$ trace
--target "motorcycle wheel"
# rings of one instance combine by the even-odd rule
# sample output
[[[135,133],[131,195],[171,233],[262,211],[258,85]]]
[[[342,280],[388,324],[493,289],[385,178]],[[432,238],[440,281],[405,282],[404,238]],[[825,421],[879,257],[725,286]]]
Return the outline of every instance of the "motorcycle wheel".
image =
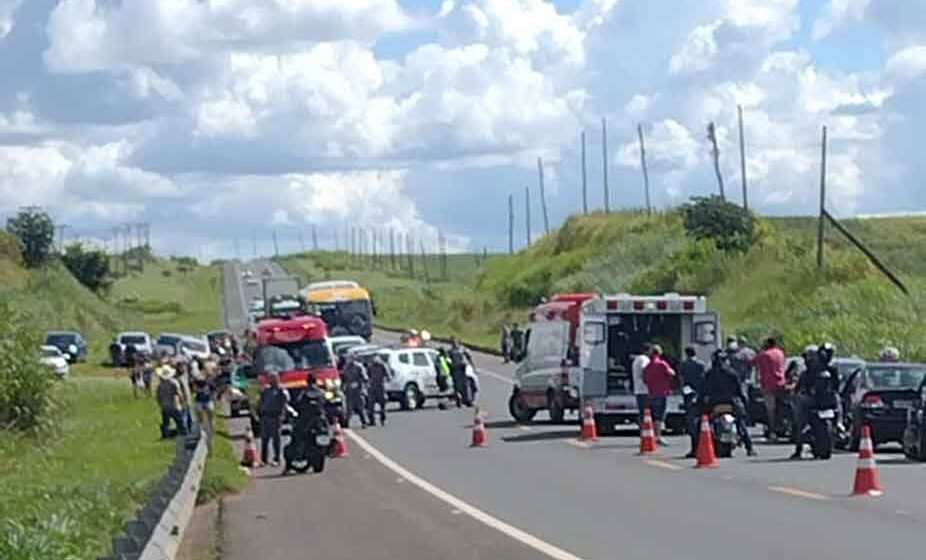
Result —
[[[323,472],[325,467],[326,459],[325,455],[322,453],[317,453],[313,459],[311,463],[313,471],[318,474]]]
[[[823,460],[829,460],[832,455],[833,443],[831,422],[815,422],[814,430],[813,453],[816,458]]]
[[[716,442],[716,453],[719,458],[731,458],[733,454],[733,447],[730,443],[720,442]]]
[[[298,473],[303,474],[307,472],[311,465],[309,461],[305,459],[300,460],[286,461],[285,469],[284,472],[289,471],[294,471]]]

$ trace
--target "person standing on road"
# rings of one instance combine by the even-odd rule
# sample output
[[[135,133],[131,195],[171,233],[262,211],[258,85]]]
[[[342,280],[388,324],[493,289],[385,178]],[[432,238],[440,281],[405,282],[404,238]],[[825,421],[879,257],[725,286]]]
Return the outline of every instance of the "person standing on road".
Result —
[[[354,415],[359,415],[362,428],[366,428],[370,422],[366,414],[369,379],[365,368],[353,354],[347,353],[341,376],[346,387],[347,409],[347,420],[348,428]]]
[[[737,430],[749,456],[756,456],[751,438],[746,425],[745,399],[737,372],[734,368],[727,353],[719,349],[714,354],[711,367],[706,376],[704,393],[701,400],[703,408],[709,413],[715,404],[731,404],[733,409]]]
[[[467,366],[472,359],[467,349],[457,341],[455,337],[451,339],[451,348],[449,354],[451,365],[451,371],[456,399],[457,407],[466,406],[472,406],[472,397],[470,394],[466,373]]]
[[[501,329],[500,342],[500,349],[503,359],[503,363],[508,363],[510,359],[511,349],[511,329],[508,324],[504,324]]]
[[[261,428],[261,456],[262,464],[268,464],[268,452],[272,442],[274,458],[270,465],[277,467],[280,463],[281,441],[281,427],[283,418],[289,399],[288,393],[280,384],[280,377],[278,372],[274,371],[270,373],[270,384],[261,393],[258,406]]]
[[[778,426],[777,409],[777,403],[783,399],[786,382],[786,356],[774,337],[768,337],[765,341],[762,349],[756,357],[754,363],[759,375],[759,381],[767,416],[766,421],[766,437],[772,442],[777,442],[777,434],[776,430]]]
[[[649,405],[653,414],[655,434],[656,438],[660,445],[667,446],[669,442],[662,436],[665,420],[667,398],[672,389],[672,381],[676,374],[669,363],[664,359],[661,345],[652,345],[650,353],[650,360],[644,371],[644,380],[648,390]]]
[[[375,418],[374,416],[376,404],[379,406],[379,410],[380,426],[386,426],[386,406],[387,402],[385,385],[392,377],[392,373],[389,367],[378,354],[373,359],[368,368],[369,384],[369,391],[367,403],[367,414],[370,425],[375,426]]]
[[[631,366],[632,372],[633,389],[639,414],[638,422],[641,427],[643,423],[644,410],[649,406],[649,393],[644,376],[645,369],[650,363],[650,356],[651,347],[650,343],[642,343],[641,352],[634,358]]]
[[[510,361],[520,361],[524,350],[523,346],[524,342],[524,333],[518,323],[514,323],[511,328],[511,332]]]
[[[178,434],[187,434],[186,428],[182,417],[183,397],[179,383],[174,379],[175,373],[170,366],[163,365],[156,369],[159,382],[157,389],[157,399],[161,412],[161,421],[160,430],[162,439],[169,439],[171,435],[170,425],[172,421]]]
[[[213,391],[214,389],[209,378],[198,370],[194,371],[196,372],[191,371],[190,375],[196,421],[206,433],[208,450],[211,455],[212,449],[214,431],[214,420],[215,400]],[[191,363],[196,363],[195,360]]]
[[[699,441],[700,429],[699,425],[700,413],[699,400],[704,391],[706,372],[706,364],[698,358],[694,347],[689,346],[684,349],[685,359],[680,366],[680,370],[686,415],[691,444],[691,449],[686,458],[695,458]]]

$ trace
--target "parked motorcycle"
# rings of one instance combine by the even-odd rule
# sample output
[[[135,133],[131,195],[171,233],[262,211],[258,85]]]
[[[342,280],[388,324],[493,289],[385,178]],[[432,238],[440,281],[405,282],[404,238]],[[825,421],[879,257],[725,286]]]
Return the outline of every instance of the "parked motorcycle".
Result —
[[[300,473],[306,473],[310,468],[316,473],[320,473],[324,470],[326,459],[330,452],[333,441],[329,422],[324,414],[306,421],[296,418],[291,433],[290,440],[284,448],[284,474],[293,471]]]
[[[803,442],[811,447],[814,458],[824,460],[831,459],[834,444],[840,436],[837,429],[837,421],[838,415],[836,407],[824,405],[812,407],[809,412],[810,418],[801,435]]]

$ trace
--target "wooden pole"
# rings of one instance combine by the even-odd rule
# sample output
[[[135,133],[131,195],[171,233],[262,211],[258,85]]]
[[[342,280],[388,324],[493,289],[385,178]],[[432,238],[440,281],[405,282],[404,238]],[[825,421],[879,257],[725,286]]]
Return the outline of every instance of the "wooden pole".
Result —
[[[638,134],[640,151],[641,167],[644,181],[645,199],[647,214],[652,214],[652,209],[650,189],[646,157],[645,142],[642,124],[638,124],[637,130]]]
[[[817,245],[817,263],[819,268],[823,267],[825,263],[824,250],[825,221],[826,208],[825,210],[826,190],[827,140],[827,128],[825,125],[822,130],[821,157],[820,194]]]
[[[863,252],[876,267],[897,287],[906,295],[909,295],[909,291],[903,282],[858,238],[854,235],[844,226],[840,223],[824,209],[823,212],[824,217],[838,230],[850,240],[859,250]]]
[[[537,158],[539,182],[539,188],[544,226],[545,234],[549,234],[549,223],[546,200],[545,194],[544,175],[543,165],[541,156]]]
[[[741,174],[742,186],[743,208],[747,210],[749,209],[746,167],[745,140],[744,135],[743,112],[742,105],[737,105],[738,113],[739,144],[740,154]]]
[[[525,214],[526,236],[526,245],[528,248],[531,244],[531,223],[530,200],[530,195],[529,186],[525,186]]]
[[[508,200],[508,246],[509,254],[514,254],[514,224],[513,195],[509,195]]]
[[[588,215],[587,188],[586,147],[586,134],[583,130],[581,134],[581,164],[582,196],[582,206],[584,215]]]
[[[715,123],[711,122],[708,125],[707,130],[708,138],[712,144],[712,151],[715,173],[717,178],[721,200],[726,200],[725,190],[719,162],[719,149],[717,143]]]
[[[607,122],[605,117],[601,118],[602,130],[602,149],[603,171],[603,179],[604,201],[605,212],[610,213],[610,198],[608,180],[608,153],[607,130]]]
[[[312,227],[312,236],[313,250],[318,252],[319,248],[317,226],[317,225],[313,224]]]

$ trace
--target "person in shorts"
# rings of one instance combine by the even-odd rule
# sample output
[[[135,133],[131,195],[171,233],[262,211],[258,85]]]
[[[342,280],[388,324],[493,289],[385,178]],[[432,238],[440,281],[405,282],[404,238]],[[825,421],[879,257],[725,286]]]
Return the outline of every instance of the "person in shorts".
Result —
[[[672,389],[672,381],[676,374],[672,367],[663,357],[662,348],[658,345],[652,345],[650,353],[650,361],[644,371],[644,378],[648,391],[649,405],[653,415],[655,436],[660,445],[665,446],[669,444],[662,435],[665,422],[666,406],[667,398]]]

